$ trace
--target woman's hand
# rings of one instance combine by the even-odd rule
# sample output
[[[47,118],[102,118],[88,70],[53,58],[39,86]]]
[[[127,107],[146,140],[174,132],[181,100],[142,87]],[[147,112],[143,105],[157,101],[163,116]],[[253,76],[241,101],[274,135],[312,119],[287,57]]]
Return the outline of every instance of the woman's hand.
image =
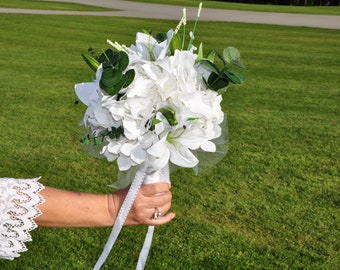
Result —
[[[155,225],[160,225],[165,224],[169,222],[175,217],[175,213],[167,213],[171,206],[172,194],[170,190],[170,184],[163,182],[142,185],[137,195],[133,205],[129,213],[125,222],[125,225],[136,225],[140,224]],[[111,194],[112,199],[111,206],[109,202],[109,206],[110,212],[112,216],[112,220],[115,220],[119,210],[128,192],[128,188],[126,188]],[[154,219],[154,215],[155,211],[159,211],[161,215],[158,219]]]

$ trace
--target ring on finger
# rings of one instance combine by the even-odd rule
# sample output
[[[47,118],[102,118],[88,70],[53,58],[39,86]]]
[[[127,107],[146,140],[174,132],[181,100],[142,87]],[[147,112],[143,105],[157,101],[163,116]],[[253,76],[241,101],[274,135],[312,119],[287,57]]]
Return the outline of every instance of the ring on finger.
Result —
[[[156,207],[154,212],[153,215],[153,219],[157,220],[158,219],[161,217],[162,217],[162,215],[160,211],[159,211],[157,207]]]

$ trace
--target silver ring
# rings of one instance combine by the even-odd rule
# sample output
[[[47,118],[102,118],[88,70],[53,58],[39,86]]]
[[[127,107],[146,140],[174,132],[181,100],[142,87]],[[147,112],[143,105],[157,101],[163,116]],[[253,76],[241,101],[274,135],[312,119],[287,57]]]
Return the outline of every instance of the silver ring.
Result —
[[[158,219],[161,217],[162,217],[162,215],[156,206],[154,213],[153,214],[153,219],[157,220]]]

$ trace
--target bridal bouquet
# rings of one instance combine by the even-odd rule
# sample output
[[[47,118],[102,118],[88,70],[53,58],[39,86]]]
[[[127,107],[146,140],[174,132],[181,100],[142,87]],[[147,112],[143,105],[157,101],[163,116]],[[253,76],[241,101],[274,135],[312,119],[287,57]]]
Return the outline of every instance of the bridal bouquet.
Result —
[[[75,85],[76,94],[87,107],[82,123],[86,130],[83,140],[84,145],[93,149],[96,153],[110,161],[116,161],[120,171],[127,171],[133,168],[143,169],[143,173],[147,175],[157,171],[165,170],[170,163],[180,167],[193,168],[201,162],[197,157],[197,151],[216,152],[215,140],[221,136],[224,114],[221,108],[222,95],[230,83],[241,84],[247,79],[241,71],[245,68],[240,61],[240,53],[235,47],[226,47],[221,54],[213,50],[204,56],[202,43],[198,47],[194,46],[196,25],[201,11],[201,4],[193,30],[189,32],[187,45],[185,8],[181,20],[177,27],[155,37],[146,31],[136,34],[136,43],[130,47],[108,40],[111,47],[98,55],[92,50],[83,55],[84,60],[97,73],[93,82],[87,82]],[[131,184],[131,179],[125,178],[122,187]],[[139,176],[139,183],[136,188],[145,180],[143,176]]]

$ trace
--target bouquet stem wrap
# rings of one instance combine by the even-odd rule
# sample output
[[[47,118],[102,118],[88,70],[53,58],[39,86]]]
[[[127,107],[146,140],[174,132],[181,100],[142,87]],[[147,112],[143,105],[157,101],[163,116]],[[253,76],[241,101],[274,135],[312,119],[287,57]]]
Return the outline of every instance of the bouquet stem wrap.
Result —
[[[154,172],[148,172],[148,168],[144,165],[138,169],[133,180],[126,197],[121,207],[114,224],[110,235],[100,257],[97,262],[93,269],[95,270],[99,270],[104,263],[108,256],[114,244],[117,239],[122,228],[124,224],[128,214],[134,202],[138,192],[142,184],[149,184],[159,182],[161,181],[170,183],[169,168],[168,164],[165,168]],[[154,229],[154,226],[149,226],[148,231],[145,238],[144,244],[140,253],[136,269],[140,270],[144,269],[145,264],[148,256],[152,241]]]

